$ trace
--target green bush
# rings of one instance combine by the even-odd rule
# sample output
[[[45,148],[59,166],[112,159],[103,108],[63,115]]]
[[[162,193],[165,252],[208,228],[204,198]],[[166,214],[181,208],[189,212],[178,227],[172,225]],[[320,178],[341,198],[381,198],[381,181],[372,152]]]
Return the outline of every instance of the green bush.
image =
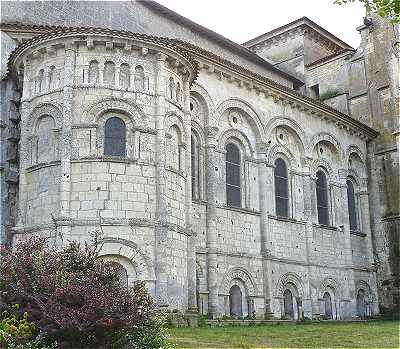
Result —
[[[132,330],[132,332],[126,334],[125,338],[123,340],[125,343],[118,342],[115,348],[120,348],[124,346],[127,348],[154,349],[171,349],[176,348],[169,341],[169,334],[166,327],[166,322],[163,317],[159,316],[147,321],[137,328]]]
[[[319,99],[322,101],[338,96],[341,92],[339,90],[335,89],[329,89],[320,94]]]

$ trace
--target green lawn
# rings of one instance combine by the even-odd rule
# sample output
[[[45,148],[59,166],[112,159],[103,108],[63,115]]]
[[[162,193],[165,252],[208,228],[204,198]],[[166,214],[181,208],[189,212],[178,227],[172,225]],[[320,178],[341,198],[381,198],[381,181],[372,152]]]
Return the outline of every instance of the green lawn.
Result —
[[[399,348],[399,321],[378,321],[376,322],[354,323],[317,323],[292,325],[288,324],[260,326],[205,328],[177,328],[171,329],[171,341],[179,348],[301,348]]]

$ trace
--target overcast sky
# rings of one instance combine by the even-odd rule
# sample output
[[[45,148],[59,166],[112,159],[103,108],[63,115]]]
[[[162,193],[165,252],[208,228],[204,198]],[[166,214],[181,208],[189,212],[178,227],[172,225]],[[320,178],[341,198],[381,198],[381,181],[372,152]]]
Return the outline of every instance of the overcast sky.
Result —
[[[356,28],[361,25],[365,11],[362,4],[358,2],[340,6],[333,4],[334,0],[248,0],[244,1],[232,0],[156,0],[156,1],[186,17],[238,43],[242,43],[261,34],[301,17],[306,16],[352,46],[357,48],[360,42],[360,38]]]

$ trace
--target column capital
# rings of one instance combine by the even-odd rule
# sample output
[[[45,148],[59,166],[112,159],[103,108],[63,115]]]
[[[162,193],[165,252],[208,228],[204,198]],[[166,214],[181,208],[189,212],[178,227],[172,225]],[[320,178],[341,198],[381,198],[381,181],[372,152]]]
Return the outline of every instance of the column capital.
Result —
[[[215,139],[216,135],[218,134],[219,128],[214,126],[209,126],[205,128],[206,134],[208,139]]]

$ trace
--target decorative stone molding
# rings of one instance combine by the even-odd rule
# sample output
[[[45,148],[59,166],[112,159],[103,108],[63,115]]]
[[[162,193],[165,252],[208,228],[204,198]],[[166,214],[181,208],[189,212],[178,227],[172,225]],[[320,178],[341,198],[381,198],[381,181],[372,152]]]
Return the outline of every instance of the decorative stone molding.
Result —
[[[257,287],[251,275],[248,271],[240,267],[236,267],[229,270],[225,275],[221,283],[219,290],[219,294],[229,294],[229,292],[232,280],[236,279],[240,279],[244,283],[248,296],[257,296],[258,292]]]
[[[336,137],[329,133],[323,132],[322,132],[313,136],[313,137],[309,144],[307,151],[307,153],[311,156],[316,145],[320,142],[327,142],[333,145],[333,146],[336,150],[339,156],[340,161],[343,162],[345,158],[345,154],[343,149],[342,148],[340,143],[337,139]]]
[[[344,295],[342,288],[335,278],[333,277],[326,277],[326,278],[322,280],[319,286],[318,291],[318,297],[319,299],[323,299],[324,294],[327,290],[329,288],[332,290],[336,299],[341,299],[345,296]]]
[[[295,286],[297,290],[298,294],[299,297],[304,298],[305,295],[304,290],[305,290],[303,282],[300,276],[295,273],[291,272],[288,272],[280,277],[276,285],[274,295],[276,297],[283,297],[284,292],[290,283],[291,284]]]
[[[154,267],[151,259],[139,248],[137,244],[131,241],[119,238],[106,237],[99,241],[101,248],[99,252],[99,256],[110,255],[119,255],[124,257],[131,261],[135,268],[139,280],[154,280],[155,276]]]
[[[357,280],[355,283],[355,289],[356,295],[359,290],[360,290],[364,291],[367,298],[368,302],[376,302],[377,299],[368,282],[364,280]]]
[[[302,148],[303,149],[301,149],[304,153],[308,148],[307,140],[308,138],[305,133],[301,126],[294,120],[286,117],[280,116],[278,116],[273,118],[267,123],[266,128],[266,135],[268,135],[273,134],[273,130],[278,127],[286,127],[290,129],[297,137],[297,139]]]
[[[62,128],[62,121],[63,115],[62,110],[62,106],[58,105],[53,102],[51,103],[47,102],[38,105],[33,108],[29,113],[28,119],[26,122],[26,133],[30,134],[35,132],[38,120],[41,116],[46,115],[53,117],[57,128]]]
[[[243,112],[242,115],[248,122],[252,128],[254,133],[258,140],[266,139],[265,132],[263,124],[260,118],[254,109],[246,102],[242,100],[238,99],[230,99],[220,103],[215,110],[212,116],[212,120],[210,120],[210,124],[213,123],[216,125],[220,125],[220,119],[228,109],[235,108],[240,110]]]
[[[274,164],[275,160],[282,155],[285,159],[286,160],[288,169],[296,169],[298,164],[298,162],[296,158],[288,148],[284,146],[277,144],[270,148],[267,158],[269,164]]]

